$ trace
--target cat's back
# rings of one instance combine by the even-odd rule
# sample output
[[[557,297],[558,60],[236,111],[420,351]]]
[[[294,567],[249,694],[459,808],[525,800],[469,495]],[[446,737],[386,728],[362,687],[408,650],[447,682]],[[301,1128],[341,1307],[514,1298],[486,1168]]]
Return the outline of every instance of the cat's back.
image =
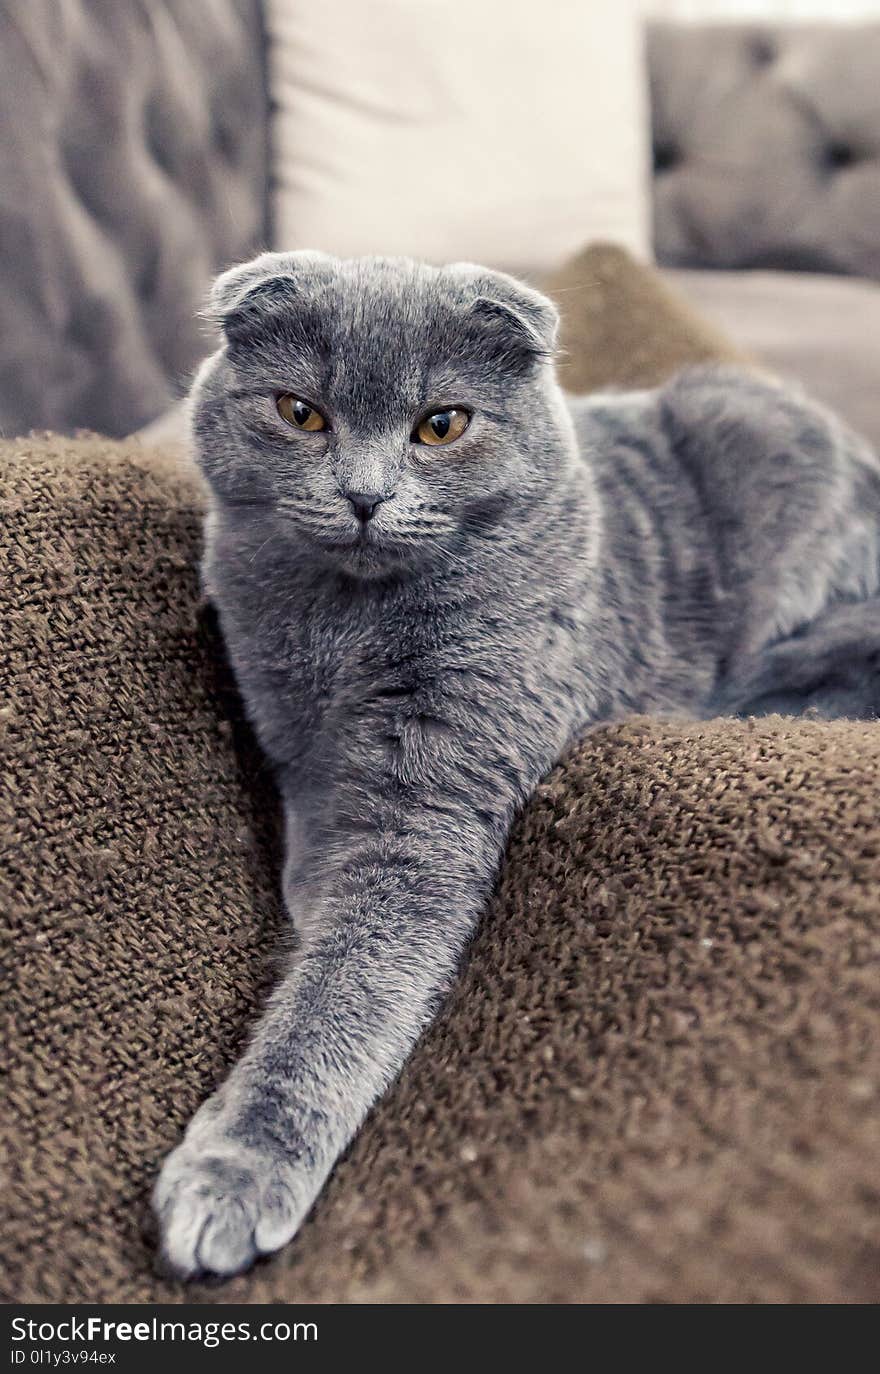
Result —
[[[584,457],[597,466],[612,525],[619,519],[616,509],[631,499],[634,474],[642,501],[664,522],[667,536],[699,548],[715,567],[726,600],[733,603],[744,642],[752,649],[809,621],[829,603],[842,597],[859,598],[876,590],[880,576],[880,462],[871,446],[830,412],[795,388],[752,372],[725,366],[691,368],[656,390],[586,398],[572,405]]]
[[[730,365],[706,365],[688,368],[657,388],[603,393],[568,399],[583,456],[611,486],[625,450],[637,451],[646,459],[646,470],[663,480],[687,478],[697,487],[705,510],[744,511],[750,501],[763,503],[769,492],[800,493],[798,501],[807,506],[817,494],[826,495],[837,487],[856,488],[870,502],[877,500],[880,460],[872,447],[825,407],[808,397],[798,386]],[[759,516],[758,508],[747,510],[748,516]]]

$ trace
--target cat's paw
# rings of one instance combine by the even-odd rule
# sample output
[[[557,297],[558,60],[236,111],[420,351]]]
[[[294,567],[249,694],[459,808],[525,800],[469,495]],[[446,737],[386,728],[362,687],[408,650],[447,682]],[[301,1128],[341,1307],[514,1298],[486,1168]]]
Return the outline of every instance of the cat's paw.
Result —
[[[165,1161],[152,1198],[161,1233],[161,1258],[165,1267],[183,1279],[203,1275],[230,1276],[246,1268],[260,1255],[277,1250],[292,1238],[314,1199],[306,1177],[283,1156],[248,1148],[220,1134],[216,1139],[184,1140]]]

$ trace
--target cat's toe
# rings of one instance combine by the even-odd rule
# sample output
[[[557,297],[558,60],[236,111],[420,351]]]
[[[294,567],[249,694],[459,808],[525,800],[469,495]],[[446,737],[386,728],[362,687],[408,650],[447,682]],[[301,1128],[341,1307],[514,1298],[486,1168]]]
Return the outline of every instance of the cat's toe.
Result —
[[[302,1213],[295,1188],[270,1161],[250,1159],[246,1153],[192,1153],[185,1143],[166,1160],[153,1197],[162,1235],[161,1257],[164,1267],[183,1279],[205,1274],[228,1277],[248,1267],[258,1255],[277,1249],[293,1237]]]
[[[260,1213],[254,1233],[254,1242],[259,1253],[266,1254],[279,1249],[291,1239],[297,1230],[304,1208],[302,1200],[284,1177],[276,1177],[265,1188],[261,1202]]]

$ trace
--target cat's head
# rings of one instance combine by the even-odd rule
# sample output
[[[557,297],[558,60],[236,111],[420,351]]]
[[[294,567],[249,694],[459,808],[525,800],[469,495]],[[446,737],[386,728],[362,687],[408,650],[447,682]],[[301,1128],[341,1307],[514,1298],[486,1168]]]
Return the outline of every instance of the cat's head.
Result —
[[[465,553],[468,540],[487,539],[500,523],[521,521],[553,483],[572,452],[571,428],[552,365],[558,314],[547,298],[507,276],[465,263],[439,268],[401,259],[334,259],[321,253],[267,253],[220,276],[212,290],[209,310],[223,332],[224,346],[202,367],[193,392],[194,432],[198,459],[219,504],[237,519],[270,520],[275,536],[290,539],[291,550],[356,576],[370,577]]]

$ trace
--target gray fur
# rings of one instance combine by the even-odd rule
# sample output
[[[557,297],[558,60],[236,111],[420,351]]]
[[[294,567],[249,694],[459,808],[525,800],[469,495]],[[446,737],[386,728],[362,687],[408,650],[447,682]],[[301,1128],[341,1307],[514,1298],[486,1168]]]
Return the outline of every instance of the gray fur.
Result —
[[[337,261],[318,254],[269,254],[219,279],[211,305],[227,339],[198,375],[192,402],[197,451],[212,493],[203,572],[253,724],[276,769],[288,825],[284,896],[302,942],[241,1059],[166,1162],[155,1193],[166,1259],[179,1274],[234,1272],[292,1237],[367,1111],[394,1078],[451,982],[491,887],[513,816],[568,744],[589,725],[634,711],[701,715],[780,694],[811,704],[836,646],[857,644],[850,707],[875,706],[880,624],[876,596],[880,579],[880,465],[871,450],[823,410],[771,383],[729,370],[697,369],[659,390],[566,403],[552,367],[556,314],[550,302],[512,279],[464,264],[440,269],[400,260]],[[474,412],[469,429],[450,447],[419,448],[409,436],[423,412],[455,403]],[[279,419],[273,399],[286,390],[321,405],[333,428],[300,434]],[[362,533],[344,492],[368,490],[388,497]]]

